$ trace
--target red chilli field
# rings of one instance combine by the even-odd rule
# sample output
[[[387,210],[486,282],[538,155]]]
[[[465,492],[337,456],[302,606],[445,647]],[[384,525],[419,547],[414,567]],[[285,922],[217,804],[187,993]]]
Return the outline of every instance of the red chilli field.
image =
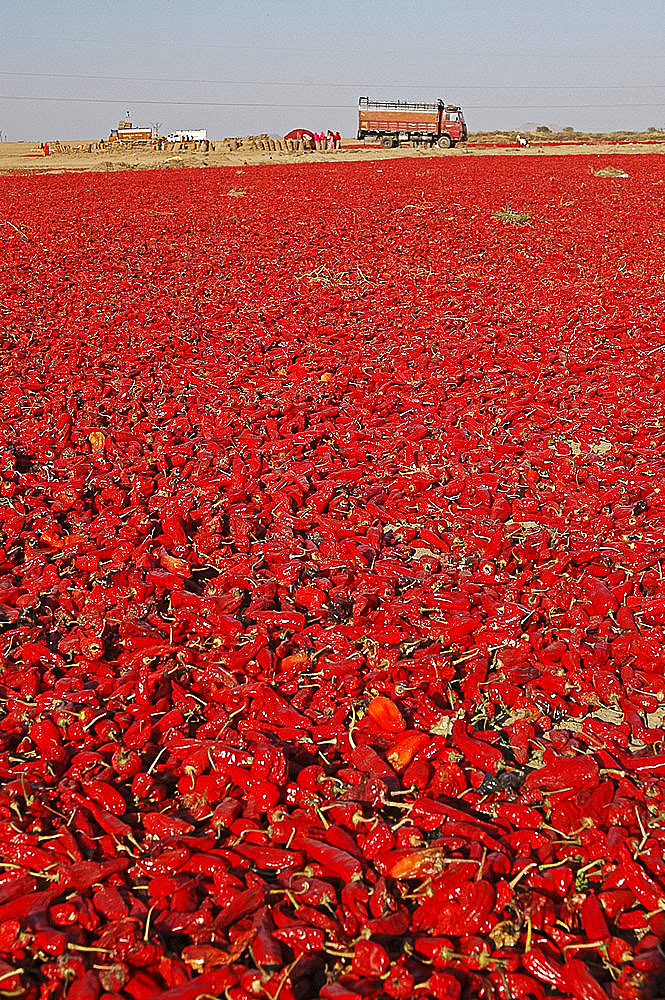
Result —
[[[601,157],[463,158],[0,179],[1,454],[0,997],[82,1000],[281,1000],[647,998],[665,994],[665,580],[663,360],[665,356],[665,159],[628,156],[627,177],[597,177]]]

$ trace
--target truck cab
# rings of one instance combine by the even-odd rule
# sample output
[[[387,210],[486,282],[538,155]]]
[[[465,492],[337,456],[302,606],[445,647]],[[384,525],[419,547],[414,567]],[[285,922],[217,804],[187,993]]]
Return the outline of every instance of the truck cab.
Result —
[[[447,126],[459,133],[459,141],[466,141],[468,133],[464,116],[460,107],[448,105],[445,110],[445,121]]]

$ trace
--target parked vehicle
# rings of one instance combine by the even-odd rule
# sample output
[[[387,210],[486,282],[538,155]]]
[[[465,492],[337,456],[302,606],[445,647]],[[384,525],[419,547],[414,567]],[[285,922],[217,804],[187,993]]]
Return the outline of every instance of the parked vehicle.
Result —
[[[186,129],[182,130],[177,130],[173,131],[167,135],[167,140],[170,142],[197,141],[204,141],[208,138],[206,129]]]
[[[120,121],[116,129],[111,130],[109,137],[109,143],[113,143],[117,142],[124,143],[141,143],[145,144],[150,142],[152,138],[152,130],[148,127],[133,127],[132,121]]]
[[[440,99],[434,102],[376,101],[362,96],[359,100],[359,117],[358,140],[371,139],[378,140],[384,148],[393,148],[404,142],[432,145],[436,144],[441,148],[450,148],[467,139],[467,128],[461,107],[445,103]]]

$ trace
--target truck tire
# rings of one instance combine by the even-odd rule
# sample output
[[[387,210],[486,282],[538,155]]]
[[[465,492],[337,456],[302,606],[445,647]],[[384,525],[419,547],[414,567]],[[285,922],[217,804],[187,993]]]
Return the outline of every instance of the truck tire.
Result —
[[[389,136],[385,136],[381,138],[381,146],[385,149],[390,149],[394,148],[395,140]]]
[[[438,139],[437,146],[441,149],[446,149],[451,148],[453,143],[449,135],[445,134]]]

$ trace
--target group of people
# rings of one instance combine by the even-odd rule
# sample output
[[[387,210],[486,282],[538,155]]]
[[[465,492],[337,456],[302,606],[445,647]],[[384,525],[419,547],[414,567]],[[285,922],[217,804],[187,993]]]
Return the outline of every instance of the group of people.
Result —
[[[337,131],[333,132],[330,128],[326,133],[322,131],[313,133],[312,140],[312,145],[314,149],[323,150],[336,150],[341,148],[341,134]]]

